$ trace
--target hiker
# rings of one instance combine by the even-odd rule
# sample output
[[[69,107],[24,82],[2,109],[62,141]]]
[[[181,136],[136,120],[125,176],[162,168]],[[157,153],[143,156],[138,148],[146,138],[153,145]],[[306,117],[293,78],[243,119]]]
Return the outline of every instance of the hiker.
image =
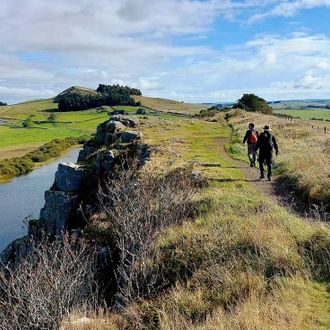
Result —
[[[254,167],[256,162],[256,147],[259,133],[255,130],[254,126],[255,127],[254,123],[250,123],[247,130],[245,135],[243,139],[243,143],[244,145],[246,141],[247,143],[247,152],[250,163],[250,167]]]
[[[271,181],[272,173],[273,153],[273,149],[275,149],[276,155],[277,157],[278,153],[278,146],[274,135],[270,133],[270,127],[266,124],[263,129],[264,129],[264,132],[259,134],[256,150],[257,152],[259,149],[259,159],[260,175],[260,179],[261,179],[265,178],[264,173],[265,172],[264,168],[264,164],[266,161],[267,167],[267,175],[268,181]]]

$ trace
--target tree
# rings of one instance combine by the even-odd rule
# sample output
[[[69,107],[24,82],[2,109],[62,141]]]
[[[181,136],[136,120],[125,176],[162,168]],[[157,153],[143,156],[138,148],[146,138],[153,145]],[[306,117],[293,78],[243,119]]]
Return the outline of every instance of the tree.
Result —
[[[63,111],[67,111],[82,110],[95,107],[99,107],[105,105],[111,106],[116,105],[128,105],[135,106],[137,105],[135,101],[130,95],[142,95],[141,91],[137,89],[132,89],[127,86],[112,85],[108,85],[100,84],[97,90],[97,95],[92,94],[84,95],[69,95],[65,96],[60,99],[58,104],[58,108]]]
[[[237,102],[233,107],[234,108],[240,108],[250,112],[258,112],[266,114],[272,114],[273,110],[267,103],[263,98],[259,97],[254,94],[243,94],[243,95]]]

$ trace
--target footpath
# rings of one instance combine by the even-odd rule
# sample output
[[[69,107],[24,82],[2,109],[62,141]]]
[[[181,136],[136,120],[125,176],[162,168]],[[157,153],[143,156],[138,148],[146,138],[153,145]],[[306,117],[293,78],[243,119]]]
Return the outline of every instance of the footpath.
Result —
[[[259,179],[260,173],[258,164],[256,164],[256,167],[250,167],[250,163],[234,159],[229,155],[225,149],[225,144],[228,143],[228,139],[223,138],[219,140],[220,148],[220,152],[222,156],[228,159],[235,164],[236,167],[241,169],[244,176],[244,180],[251,183],[255,189],[265,196],[271,199],[273,202],[285,207],[289,212],[294,214],[302,218],[307,221],[313,221],[313,214],[311,214],[310,206],[306,203],[299,199],[294,192],[289,189],[280,179],[275,176],[274,175],[271,182],[266,179]]]

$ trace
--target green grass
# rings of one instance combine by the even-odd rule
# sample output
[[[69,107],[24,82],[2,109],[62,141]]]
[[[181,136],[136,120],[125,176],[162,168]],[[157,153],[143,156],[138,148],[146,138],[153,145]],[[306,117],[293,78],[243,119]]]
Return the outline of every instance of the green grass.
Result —
[[[28,146],[31,144],[40,143],[44,143],[52,140],[56,138],[63,139],[67,137],[77,137],[89,133],[86,129],[73,129],[65,127],[53,127],[48,129],[32,128],[12,128],[4,127],[0,126],[0,132],[1,136],[0,143],[0,148],[6,147],[19,146]]]
[[[302,110],[274,110],[274,114],[280,114],[292,116],[297,118],[297,117],[301,118],[306,119],[316,118],[322,120],[330,120],[330,110],[326,109],[306,109]]]
[[[114,106],[113,108],[117,110],[125,110],[130,114],[135,114],[136,112],[140,107],[128,106]]]
[[[246,148],[242,143],[247,123],[254,120],[258,128],[267,123],[271,124],[280,146],[279,164],[292,162],[291,154],[303,154],[306,141],[319,143],[324,137],[297,127],[278,118],[256,114],[237,112],[238,116],[231,118],[229,127],[220,113],[217,122],[163,114],[157,116],[148,114],[138,129],[144,132],[143,142],[153,147],[154,152],[146,167],[154,171],[164,161],[172,167],[187,167],[193,164],[193,169],[201,171],[209,186],[200,189],[194,201],[194,214],[181,225],[171,227],[162,232],[155,245],[159,250],[154,265],[156,272],[168,287],[166,291],[160,291],[150,299],[143,299],[138,303],[129,305],[120,316],[120,321],[138,329],[152,329],[155,324],[162,330],[175,329],[180,325],[180,329],[275,329],[279,330],[308,329],[330,329],[329,261],[330,241],[330,230],[327,224],[320,222],[307,222],[291,213],[268,197],[256,191],[250,182],[246,181],[240,168],[220,151],[220,138],[231,139],[228,149],[234,157],[247,161]],[[70,113],[56,113],[58,123],[54,124],[40,124],[38,128],[11,128],[0,125],[0,148],[20,144],[26,145],[68,136],[77,136],[84,132],[95,131],[98,124],[104,122],[109,116],[105,113],[99,113],[95,110]],[[41,108],[52,103],[39,101],[24,104],[25,110],[15,109],[17,118],[25,118],[34,113],[29,107],[36,104]],[[162,110],[173,109],[178,102],[168,102]],[[98,330],[117,328],[104,323]],[[42,118],[46,113],[37,111],[34,118]],[[313,163],[319,173],[323,170],[319,163]],[[161,99],[156,99],[149,104],[158,105]],[[205,164],[222,164],[213,167]],[[127,107],[127,111],[136,111]],[[295,164],[296,173],[299,164]]]
[[[86,140],[86,137],[75,138],[72,137],[64,139],[55,139],[43,145],[38,149],[25,154],[24,157],[18,157],[0,160],[0,181],[6,181],[8,176],[12,176],[19,175],[27,173],[33,169],[36,165],[36,163],[43,163],[49,161],[50,159],[59,157],[64,151],[74,146],[78,145],[82,141]]]
[[[148,127],[145,132],[148,140],[154,144],[171,150],[177,154],[177,163],[194,160],[204,163],[223,163],[223,167],[203,167],[195,163],[194,168],[200,170],[208,178],[209,186],[201,190],[198,196],[199,215],[182,225],[169,228],[164,231],[158,241],[160,252],[156,261],[157,269],[165,283],[171,283],[172,287],[162,294],[140,304],[129,306],[125,311],[124,317],[127,324],[136,324],[138,329],[149,328],[172,329],[179,324],[182,329],[326,329],[330,327],[330,298],[327,274],[329,265],[327,258],[330,248],[330,227],[319,222],[309,223],[295,216],[282,207],[254,189],[250,182],[244,180],[241,170],[219,152],[219,137],[230,137],[231,130],[221,121],[214,123],[195,120],[191,121],[172,117],[171,124],[159,120],[159,125]],[[239,138],[245,129],[238,129],[232,139],[246,151]],[[167,156],[156,154],[156,158]]]
[[[42,99],[44,100],[29,101],[8,106],[0,107],[0,117],[5,116],[30,115],[40,111],[47,110],[55,109],[56,111],[58,108],[58,104],[53,102],[53,99]]]
[[[274,158],[275,164],[274,168],[276,175],[280,176],[283,181],[304,200],[307,205],[316,204],[318,208],[326,208],[329,213],[330,207],[330,180],[328,166],[330,159],[329,147],[330,143],[329,130],[329,124],[323,121],[322,126],[310,120],[287,120],[282,118],[271,116],[267,116],[254,113],[236,112],[236,114],[230,117],[229,122],[233,129],[233,138],[228,149],[234,157],[247,161],[246,152],[246,146],[241,143],[247,127],[247,123],[253,121],[260,132],[262,127],[266,122],[271,124],[272,132],[276,137],[279,147],[279,155]],[[328,128],[325,133],[323,129],[323,125]],[[316,155],[322,155],[322,157],[316,157]]]
[[[58,112],[58,108],[53,112],[53,107],[58,105],[49,100],[44,100],[40,101],[33,101],[6,107],[0,107],[0,117],[10,117],[16,120],[11,120],[6,124],[0,126],[0,132],[1,136],[0,143],[0,148],[12,147],[16,146],[29,148],[30,146],[48,142],[56,138],[63,139],[69,137],[77,137],[83,135],[88,135],[94,132],[98,124],[99,124],[110,118],[106,112],[101,112],[96,109],[92,109],[84,111],[66,112]],[[30,117],[32,121],[31,127],[27,128],[22,128],[22,121]],[[51,113],[55,113],[55,123],[46,122]]]

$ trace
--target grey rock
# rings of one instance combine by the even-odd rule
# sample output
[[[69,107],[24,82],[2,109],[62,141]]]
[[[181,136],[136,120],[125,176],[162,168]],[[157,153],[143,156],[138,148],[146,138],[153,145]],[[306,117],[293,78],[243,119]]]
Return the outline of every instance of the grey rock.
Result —
[[[67,230],[69,222],[70,213],[77,208],[77,194],[68,192],[61,191],[47,190],[45,193],[45,203],[44,207],[40,211],[40,215],[39,217],[47,229],[47,233],[53,236],[58,237],[62,237],[63,231]]]
[[[1,261],[0,266],[0,270],[4,271],[3,266],[4,265],[10,265],[11,268],[16,269],[18,265],[22,258],[24,258],[27,254],[32,248],[32,245],[30,241],[30,237],[27,235],[13,241],[4,249],[0,255],[0,259]]]
[[[61,163],[58,165],[58,169],[56,173],[55,174],[55,183],[58,190],[66,191],[67,192],[74,191],[78,191],[82,180],[84,175],[84,170],[82,166],[74,163],[68,162],[64,162],[66,163]]]
[[[125,130],[126,126],[121,122],[119,121],[115,121],[111,120],[107,123],[106,130],[107,132],[111,133],[118,132],[124,130]]]
[[[123,132],[119,132],[114,134],[114,137],[118,139],[121,139],[122,142],[126,143],[141,139],[141,138],[143,135],[143,133],[138,131],[125,131]]]

